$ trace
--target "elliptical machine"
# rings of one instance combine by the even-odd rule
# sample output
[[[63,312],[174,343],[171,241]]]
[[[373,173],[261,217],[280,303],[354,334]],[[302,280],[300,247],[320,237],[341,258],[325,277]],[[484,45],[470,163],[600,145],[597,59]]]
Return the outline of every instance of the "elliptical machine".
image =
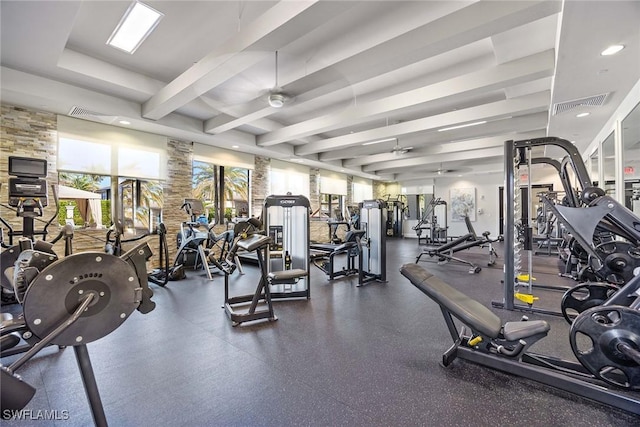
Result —
[[[148,273],[148,280],[153,283],[163,287],[171,280],[179,280],[185,277],[181,266],[175,267],[170,267],[169,262],[169,255],[166,237],[167,232],[164,223],[160,222],[153,231],[127,239],[123,239],[124,233],[124,228],[121,221],[117,220],[112,227],[107,233],[105,247],[105,252],[112,255],[121,256],[124,252],[122,246],[123,244],[137,242],[147,237],[154,235],[158,235],[159,255],[159,267]]]

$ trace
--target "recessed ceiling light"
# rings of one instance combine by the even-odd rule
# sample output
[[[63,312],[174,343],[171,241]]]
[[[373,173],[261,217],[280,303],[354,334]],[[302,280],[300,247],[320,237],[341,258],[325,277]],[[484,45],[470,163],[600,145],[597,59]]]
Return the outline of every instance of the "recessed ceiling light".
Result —
[[[613,55],[621,51],[626,46],[622,45],[611,45],[601,52],[601,56],[606,56]]]
[[[119,123],[123,125],[129,125],[132,124],[128,121],[124,120],[120,120]]]
[[[463,128],[473,126],[479,125],[487,123],[486,121],[477,121],[479,122],[474,122],[465,124],[448,127],[444,128],[438,129],[439,132],[446,131]]]
[[[236,149],[240,147],[237,145],[232,145],[231,148],[232,148]]]
[[[129,7],[109,38],[106,43],[111,46],[129,53],[133,54],[136,50],[155,28],[164,14],[163,14],[143,3],[134,1]]]
[[[395,138],[387,138],[385,139],[378,140],[362,143],[363,146],[376,144],[384,142],[394,141],[397,139]]]
[[[576,115],[576,117],[581,118],[581,117],[585,117],[591,114],[588,112],[582,112],[584,113],[580,113]]]

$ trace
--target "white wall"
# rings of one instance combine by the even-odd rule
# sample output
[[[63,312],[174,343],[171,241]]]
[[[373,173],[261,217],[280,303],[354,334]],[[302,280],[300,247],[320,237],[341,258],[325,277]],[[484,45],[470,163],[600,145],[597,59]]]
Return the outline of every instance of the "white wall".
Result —
[[[488,230],[494,238],[498,235],[499,225],[498,226],[499,216],[498,195],[500,186],[504,184],[504,178],[502,174],[475,175],[472,180],[464,177],[456,178],[437,178],[435,181],[435,197],[440,197],[450,205],[450,190],[453,188],[476,188],[476,221],[472,223],[475,231],[479,234]],[[467,233],[467,229],[464,222],[452,222],[451,210],[448,205],[447,213],[448,235],[453,236],[460,236]]]

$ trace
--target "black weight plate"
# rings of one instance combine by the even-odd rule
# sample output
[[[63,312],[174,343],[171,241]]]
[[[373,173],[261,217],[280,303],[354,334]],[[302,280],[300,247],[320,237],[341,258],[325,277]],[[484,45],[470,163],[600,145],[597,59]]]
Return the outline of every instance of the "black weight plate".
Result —
[[[594,376],[614,385],[634,390],[640,390],[640,365],[621,352],[619,344],[627,344],[636,351],[640,351],[640,311],[624,306],[602,306],[589,309],[577,316],[572,325],[570,333],[570,344],[575,355],[581,364],[591,372]]]
[[[63,346],[70,346],[92,342],[109,334],[123,323],[138,305],[136,298],[136,289],[139,285],[138,279],[129,264],[118,257],[98,252],[87,252],[68,256],[52,264],[40,273],[33,281],[26,292],[23,305],[25,320],[30,330],[37,336],[42,338],[71,316],[86,295],[92,293],[95,298],[79,319],[53,340],[52,344]]]
[[[565,319],[570,325],[577,315],[590,308],[601,305],[612,295],[620,289],[616,286],[605,283],[597,282],[588,282],[576,286],[568,290],[563,296],[561,303],[561,311]]]

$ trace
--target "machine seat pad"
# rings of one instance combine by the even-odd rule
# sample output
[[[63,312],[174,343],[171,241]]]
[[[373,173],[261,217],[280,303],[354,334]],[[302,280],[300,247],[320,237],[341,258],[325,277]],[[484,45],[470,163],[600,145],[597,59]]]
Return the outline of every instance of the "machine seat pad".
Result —
[[[292,269],[290,270],[276,271],[268,273],[268,279],[273,283],[280,281],[288,281],[306,276],[308,271],[301,269]]]
[[[542,333],[546,334],[550,329],[549,324],[543,320],[537,320],[535,321],[517,321],[505,323],[503,327],[503,335],[506,340],[513,341],[522,339]]]
[[[321,251],[326,252],[331,252],[335,250],[338,245],[339,244],[325,243],[311,243],[310,245],[310,249],[313,250]]]
[[[497,338],[501,332],[502,326],[501,319],[483,305],[455,289],[420,266],[416,264],[404,264],[400,270],[401,274],[411,281],[411,283],[458,319],[468,326],[486,336],[493,338]]]
[[[269,236],[254,234],[244,239],[238,240],[237,243],[238,247],[247,251],[253,251],[261,248],[267,245],[271,242],[271,238]]]

